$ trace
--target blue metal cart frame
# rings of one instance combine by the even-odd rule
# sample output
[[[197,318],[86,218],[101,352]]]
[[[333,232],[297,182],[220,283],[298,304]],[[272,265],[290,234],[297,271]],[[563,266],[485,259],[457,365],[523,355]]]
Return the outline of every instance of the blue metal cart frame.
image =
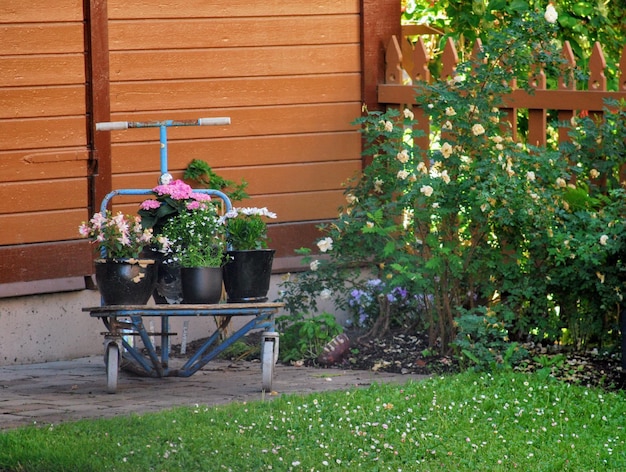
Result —
[[[107,392],[116,393],[120,367],[149,377],[165,377],[169,376],[188,377],[192,375],[251,330],[264,329],[261,341],[262,390],[271,392],[274,366],[278,356],[278,335],[275,331],[274,316],[283,305],[283,303],[224,303],[205,305],[192,305],[186,304],[146,306],[120,305],[107,305],[83,308],[92,317],[100,318],[107,330],[103,333],[105,340],[105,362],[107,377]],[[194,354],[180,368],[170,369],[170,337],[175,334],[170,332],[169,317],[195,317],[212,316],[216,321],[216,328]],[[166,184],[173,180],[167,169],[167,128],[174,126],[226,125],[230,123],[230,118],[205,118],[197,120],[142,122],[115,122],[97,123],[96,130],[103,131],[156,127],[160,128],[161,169],[160,184]],[[106,195],[101,204],[101,211],[106,211],[113,197],[121,195],[152,195],[152,189],[117,189]],[[252,316],[248,322],[228,336],[225,330],[232,317]],[[223,192],[213,189],[194,189],[222,199],[226,212],[232,208],[231,200]],[[161,332],[151,333],[146,328],[143,318],[160,317]],[[137,348],[134,342],[128,342],[131,337],[140,337],[144,349]],[[159,351],[152,340],[155,335],[161,338]]]

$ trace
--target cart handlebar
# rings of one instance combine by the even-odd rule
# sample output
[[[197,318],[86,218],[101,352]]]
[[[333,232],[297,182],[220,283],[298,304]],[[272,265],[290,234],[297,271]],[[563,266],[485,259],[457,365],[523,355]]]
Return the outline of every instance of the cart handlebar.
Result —
[[[102,122],[96,123],[96,131],[104,131],[125,130],[131,128],[142,128],[184,126],[219,126],[230,125],[231,122],[230,117],[217,117],[215,118],[200,118],[196,120],[169,120],[161,121],[139,122],[118,121],[116,122]]]

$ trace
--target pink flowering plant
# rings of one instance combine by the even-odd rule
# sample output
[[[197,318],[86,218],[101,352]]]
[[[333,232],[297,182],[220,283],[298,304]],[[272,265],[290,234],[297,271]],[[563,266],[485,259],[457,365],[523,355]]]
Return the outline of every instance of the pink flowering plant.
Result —
[[[180,180],[175,180],[170,183],[156,186],[152,190],[155,198],[147,199],[141,203],[139,213],[143,226],[147,228],[154,228],[155,233],[159,234],[168,219],[189,210],[199,209],[203,204],[211,200],[210,196],[204,193],[194,191],[191,186]]]
[[[83,222],[79,227],[79,233],[82,237],[91,239],[93,243],[97,245],[102,252],[105,259],[112,260],[139,258],[144,247],[157,242],[153,235],[152,229],[142,227],[140,216],[123,215],[120,211],[114,215],[109,211],[95,213],[88,222]]]
[[[248,250],[263,249],[267,248],[267,225],[266,218],[273,219],[278,216],[266,208],[246,207],[241,208],[233,208],[224,214],[221,220],[225,225],[226,229],[226,238],[230,248],[234,250]]]

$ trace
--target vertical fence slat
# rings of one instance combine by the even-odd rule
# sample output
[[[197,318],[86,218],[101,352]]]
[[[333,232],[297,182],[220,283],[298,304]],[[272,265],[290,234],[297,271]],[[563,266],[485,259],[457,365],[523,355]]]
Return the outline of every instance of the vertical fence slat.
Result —
[[[626,92],[626,43],[622,51],[622,57],[619,62],[618,88],[622,92]]]
[[[528,144],[536,146],[545,146],[547,141],[546,139],[547,119],[547,111],[544,107],[540,109],[529,109],[528,112],[529,116],[528,121]],[[547,82],[544,69],[537,67],[537,71],[533,76],[531,80],[531,86],[535,91],[546,90]]]
[[[396,36],[393,34],[388,44],[385,56],[385,65],[386,63],[385,77],[386,83],[395,84],[402,84],[402,52]]]
[[[576,90],[576,82],[574,76],[573,70],[567,70],[564,66],[558,81],[558,90]],[[572,69],[576,64],[576,60],[569,41],[565,41],[563,48],[562,55],[566,62]],[[574,117],[574,110],[558,110],[558,122],[568,122]],[[560,143],[569,140],[567,128],[559,126],[558,129],[558,137]]]
[[[589,77],[588,86],[589,90],[606,91],[606,75],[605,77],[606,62],[600,43],[596,42],[593,47],[589,62]]]
[[[415,45],[412,56],[412,68],[409,72],[413,81],[417,81],[430,82],[430,72],[428,67],[429,61],[427,50],[422,38],[420,37]]]
[[[455,76],[456,72],[456,67],[458,64],[458,55],[452,38],[448,37],[444,49],[442,56],[441,63],[442,61],[441,79],[446,80],[451,79]]]

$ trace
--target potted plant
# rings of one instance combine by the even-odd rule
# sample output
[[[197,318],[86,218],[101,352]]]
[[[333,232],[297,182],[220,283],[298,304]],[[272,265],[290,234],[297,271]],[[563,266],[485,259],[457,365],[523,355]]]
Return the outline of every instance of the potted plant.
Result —
[[[229,303],[256,302],[266,302],[269,288],[273,259],[275,250],[267,248],[267,224],[264,218],[276,218],[276,214],[265,208],[246,207],[248,208],[234,208],[221,217],[226,229],[226,240],[228,245],[227,262],[224,267],[224,282]]]
[[[96,279],[98,287],[105,305],[143,304],[147,303],[154,289],[156,281],[156,269],[155,260],[141,257],[144,248],[156,242],[152,229],[144,229],[138,216],[128,216],[119,212],[114,215],[109,211],[95,213],[88,222],[83,222],[79,227],[79,234],[83,237],[91,239],[93,243],[98,245],[102,257],[95,261]]]
[[[169,259],[180,264],[180,268],[183,299],[184,303],[217,303],[221,297],[222,287],[222,267],[224,259],[226,244],[224,237],[224,225],[218,214],[215,204],[208,202],[196,202],[188,205],[186,210],[179,213],[169,219],[161,229],[161,234],[169,243],[168,249],[166,253]]]
[[[169,183],[156,186],[152,189],[153,197],[143,201],[138,212],[141,218],[142,225],[146,228],[152,228],[156,236],[163,236],[163,228],[169,221],[201,204],[209,202],[211,198],[207,194],[195,191],[182,180],[174,180]],[[155,256],[158,260],[158,275],[154,298],[157,303],[180,303],[183,297],[180,268],[180,264],[177,258],[172,257],[173,252],[168,250],[165,254],[155,251]]]

